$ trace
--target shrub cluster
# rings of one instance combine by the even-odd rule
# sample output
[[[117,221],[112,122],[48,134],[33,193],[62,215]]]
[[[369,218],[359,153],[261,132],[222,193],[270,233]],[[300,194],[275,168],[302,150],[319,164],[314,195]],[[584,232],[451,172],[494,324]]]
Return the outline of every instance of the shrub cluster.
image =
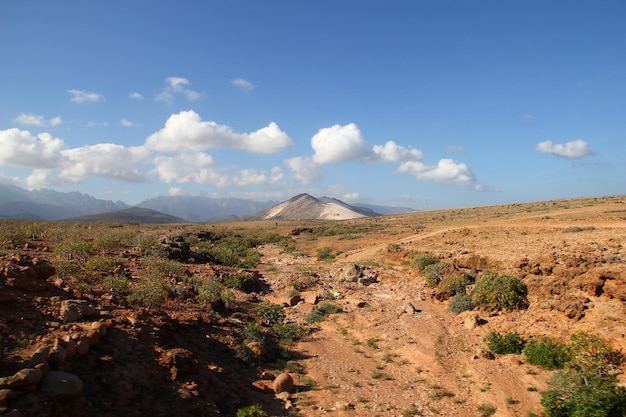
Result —
[[[491,351],[497,354],[517,354],[521,353],[524,346],[523,340],[521,339],[520,335],[515,332],[510,332],[503,335],[495,331],[490,331],[483,340]]]
[[[515,277],[506,275],[499,275],[488,271],[477,284],[474,293],[474,299],[477,305],[494,310],[501,310],[505,309],[510,310],[527,307],[528,304],[527,297],[528,292],[527,287],[522,281]]]
[[[551,337],[538,337],[536,338],[531,338],[526,344],[523,349],[523,353],[526,359],[529,363],[537,365],[549,370],[562,369],[565,365],[571,359],[571,355],[567,345]]]

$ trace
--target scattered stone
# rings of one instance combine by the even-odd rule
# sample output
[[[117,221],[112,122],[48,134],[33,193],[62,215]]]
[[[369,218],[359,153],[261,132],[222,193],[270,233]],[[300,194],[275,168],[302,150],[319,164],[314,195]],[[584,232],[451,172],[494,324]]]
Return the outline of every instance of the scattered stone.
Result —
[[[294,388],[294,382],[292,377],[287,373],[280,373],[273,382],[272,387],[275,393],[279,393],[284,391],[288,392],[292,392]]]
[[[70,300],[65,300],[61,302],[60,311],[60,316],[64,323],[73,322],[78,320],[84,317],[93,316],[99,315],[99,310],[92,305],[86,300],[81,300],[74,299]]]
[[[267,349],[260,343],[255,341],[256,342],[251,342],[246,345],[249,350],[257,357],[261,357],[267,353]]]
[[[319,302],[320,296],[318,293],[310,293],[306,295],[304,300],[306,304],[315,305]]]
[[[58,371],[50,371],[42,381],[40,387],[41,392],[55,395],[64,398],[75,398],[81,394],[83,387],[83,382],[78,376],[70,373]]]
[[[261,392],[264,393],[268,394],[273,392],[272,388],[267,385],[264,381],[253,381],[252,386]]]

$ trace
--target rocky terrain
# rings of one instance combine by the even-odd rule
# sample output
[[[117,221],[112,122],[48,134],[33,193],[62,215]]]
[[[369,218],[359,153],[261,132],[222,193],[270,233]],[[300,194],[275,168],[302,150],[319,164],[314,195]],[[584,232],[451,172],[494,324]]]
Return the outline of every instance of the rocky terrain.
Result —
[[[262,415],[257,406],[267,415],[338,416],[521,416],[542,415],[541,396],[554,372],[529,363],[523,354],[501,355],[489,351],[483,339],[491,331],[518,333],[523,339],[547,335],[566,342],[578,331],[599,335],[618,351],[626,352],[626,197],[620,196],[412,213],[337,221],[266,221],[211,225],[142,226],[117,224],[92,226],[3,222],[0,267],[0,414],[8,416],[165,416]],[[475,277],[477,282],[490,271],[519,278],[528,288],[526,306],[499,311],[479,307],[456,314],[450,312],[451,297],[438,286],[430,285],[413,261],[421,254],[429,254],[447,266],[442,272]],[[255,239],[256,256],[240,256],[235,267],[226,265],[223,241],[235,242],[262,234],[273,238]],[[207,297],[213,285],[220,282],[219,296]],[[625,381],[623,373],[615,370],[621,384]],[[162,275],[150,282],[156,270]]]

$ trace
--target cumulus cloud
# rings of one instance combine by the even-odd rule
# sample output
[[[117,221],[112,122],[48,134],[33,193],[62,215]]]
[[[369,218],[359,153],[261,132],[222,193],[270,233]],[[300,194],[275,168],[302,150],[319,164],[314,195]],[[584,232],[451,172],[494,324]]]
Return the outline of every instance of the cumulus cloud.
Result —
[[[3,184],[14,185],[18,184],[20,179],[18,177],[12,176],[7,176],[3,174],[0,170],[0,184]]]
[[[353,122],[345,126],[337,125],[327,128],[322,128],[315,134],[311,140],[311,145],[315,152],[312,159],[319,164],[338,162],[343,162],[358,159],[368,156],[370,152],[367,142],[363,138],[359,129]]]
[[[186,78],[178,77],[168,77],[165,81],[167,85],[155,96],[155,101],[161,101],[167,103],[173,103],[175,96],[181,94],[191,101],[197,100],[203,97],[203,94],[189,88],[190,82]]]
[[[163,182],[170,183],[174,182],[183,183],[212,184],[219,187],[225,187],[231,184],[230,178],[213,166],[214,164],[213,158],[208,154],[200,152],[195,152],[191,153],[183,153],[173,157],[165,156],[159,156],[154,159],[155,170],[154,171]]]
[[[284,173],[280,167],[275,167],[268,173],[254,169],[244,169],[239,172],[239,176],[234,179],[234,183],[238,186],[261,185],[273,185],[279,183],[284,177]]]
[[[239,78],[231,80],[231,84],[237,87],[243,91],[248,92],[252,91],[255,87],[255,85],[251,83],[251,82],[245,79],[241,78]]]
[[[322,175],[321,166],[310,158],[308,157],[294,157],[285,160],[284,163],[293,173],[293,177],[301,181],[303,185],[308,185],[316,182],[320,180]]]
[[[276,123],[272,122],[266,127],[251,133],[234,133],[231,127],[218,124],[212,121],[202,121],[199,115],[193,111],[183,111],[169,117],[163,128],[146,139],[146,146],[150,149],[163,152],[172,152],[196,150],[201,150],[211,148],[225,148],[245,150],[256,153],[273,153],[281,151],[292,144],[291,140],[286,133],[282,132]]]
[[[568,159],[578,159],[595,154],[589,147],[586,141],[580,139],[572,141],[563,144],[556,144],[550,141],[539,142],[535,148],[535,151],[542,153],[550,154]]]
[[[90,176],[97,176],[111,178],[129,182],[142,182],[147,180],[139,171],[137,167],[140,162],[148,157],[148,151],[143,147],[129,147],[108,143],[99,144],[64,150],[60,153],[62,157],[58,176],[60,180],[74,183],[79,182]]]
[[[30,132],[14,128],[0,131],[0,148],[3,150],[0,153],[0,165],[27,168],[45,168],[57,166],[61,151],[64,149],[64,141],[54,137],[48,133],[41,133],[34,137]]]
[[[70,100],[73,102],[80,103],[93,102],[104,101],[105,97],[100,93],[74,89],[70,89],[66,91],[70,94]]]
[[[133,92],[129,94],[129,98],[136,100],[143,100],[144,96],[138,92]]]
[[[398,145],[393,141],[388,141],[383,145],[373,145],[372,154],[367,160],[374,162],[380,161],[383,162],[400,162],[412,160],[419,160],[424,157],[423,152],[410,146],[408,148]]]
[[[413,175],[419,180],[428,180],[442,183],[465,186],[473,185],[475,181],[474,175],[467,165],[463,163],[458,163],[451,159],[441,159],[437,165],[429,165],[416,161],[409,161],[401,163],[397,172],[407,173]]]
[[[56,126],[61,124],[62,120],[60,116],[54,117],[48,120],[47,120],[41,115],[28,114],[20,113],[13,121],[14,124],[19,124],[27,126],[50,127]]]

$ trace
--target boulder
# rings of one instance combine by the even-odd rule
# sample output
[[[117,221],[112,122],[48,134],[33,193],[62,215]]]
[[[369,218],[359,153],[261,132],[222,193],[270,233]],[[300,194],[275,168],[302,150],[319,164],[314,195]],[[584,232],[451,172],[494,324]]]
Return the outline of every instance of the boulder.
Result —
[[[83,388],[83,382],[78,376],[70,373],[58,371],[50,371],[42,381],[40,387],[40,392],[54,395],[66,399],[74,398],[80,395]]]
[[[0,378],[0,389],[22,389],[29,386],[34,386],[38,384],[43,377],[43,373],[40,369],[32,368],[25,368],[8,377]]]
[[[280,373],[272,383],[272,387],[275,393],[288,392],[292,392],[294,388],[294,382],[292,376],[287,373]]]
[[[85,300],[72,299],[70,300],[65,300],[61,302],[60,311],[60,315],[61,319],[65,322],[73,322],[80,319],[84,317],[94,316],[99,315],[99,310],[87,301]]]

